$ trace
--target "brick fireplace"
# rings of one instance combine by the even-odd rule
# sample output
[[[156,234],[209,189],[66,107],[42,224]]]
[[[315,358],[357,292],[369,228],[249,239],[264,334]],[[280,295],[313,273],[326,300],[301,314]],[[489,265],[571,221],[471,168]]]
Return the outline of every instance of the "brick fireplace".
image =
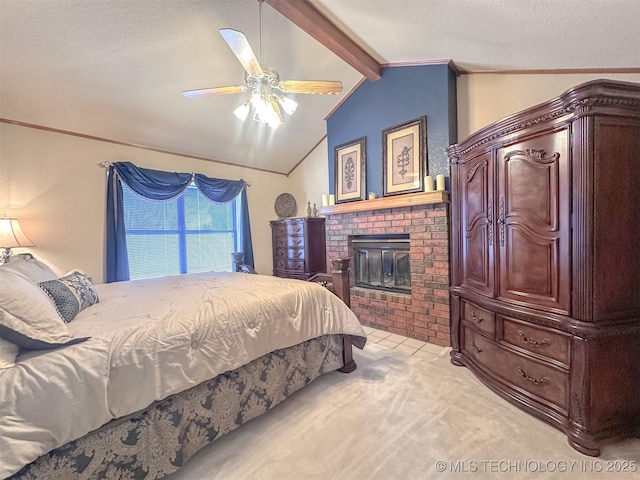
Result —
[[[390,234],[409,234],[411,275],[411,293],[389,292],[355,286],[352,264],[351,287],[351,306],[363,325],[368,326],[443,346],[450,346],[449,309],[449,218],[446,192],[429,192],[421,194],[405,195],[324,207],[321,211],[326,217],[327,264],[331,266],[331,259],[349,257],[353,258],[352,238],[356,236]]]

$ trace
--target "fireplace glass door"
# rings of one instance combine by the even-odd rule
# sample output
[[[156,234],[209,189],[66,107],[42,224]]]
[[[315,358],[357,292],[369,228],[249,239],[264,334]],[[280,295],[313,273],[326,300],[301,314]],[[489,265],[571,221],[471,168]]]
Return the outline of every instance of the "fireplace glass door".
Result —
[[[355,267],[355,282],[357,286],[408,293],[411,289],[410,274],[410,267],[408,242],[384,241],[377,239],[373,241],[353,240]]]

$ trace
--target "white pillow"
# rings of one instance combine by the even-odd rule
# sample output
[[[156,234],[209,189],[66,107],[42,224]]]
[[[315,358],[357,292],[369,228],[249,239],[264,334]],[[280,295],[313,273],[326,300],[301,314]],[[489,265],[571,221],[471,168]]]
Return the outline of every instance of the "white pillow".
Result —
[[[0,338],[0,369],[8,368],[15,365],[15,360],[18,354],[19,350],[17,346],[11,342]]]
[[[0,269],[9,269],[19,273],[35,283],[39,283],[45,281],[57,279],[57,276],[50,267],[35,258],[30,254],[11,255],[5,264],[0,267]]]
[[[87,338],[74,338],[69,331],[45,292],[36,284],[26,278],[20,273],[4,268],[0,268],[0,337],[15,344],[20,348],[40,350],[75,343],[85,340]]]

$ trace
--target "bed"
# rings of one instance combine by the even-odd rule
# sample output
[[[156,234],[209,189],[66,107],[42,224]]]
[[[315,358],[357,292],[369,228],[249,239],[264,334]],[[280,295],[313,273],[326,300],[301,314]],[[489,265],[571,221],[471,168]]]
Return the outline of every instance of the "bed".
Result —
[[[358,320],[342,300],[318,283],[242,273],[193,274],[92,286],[82,271],[68,274],[82,285],[77,296],[79,306],[68,323],[63,321],[69,314],[49,286],[60,287],[43,266],[28,258],[22,273],[16,260],[0,268],[0,337],[20,345],[30,334],[13,325],[7,291],[19,283],[31,293],[30,311],[37,311],[38,319],[51,314],[37,292],[42,292],[58,318],[57,331],[46,332],[54,337],[53,346],[28,343],[29,349],[22,348],[13,365],[0,369],[0,478],[30,479],[161,478],[174,472],[200,449],[246,422],[269,410],[322,374],[336,370],[349,371],[354,369],[350,345],[363,348],[367,338]],[[348,272],[338,270],[333,277],[321,276],[317,279],[332,284],[337,293],[348,290]],[[85,298],[84,287],[92,291]]]

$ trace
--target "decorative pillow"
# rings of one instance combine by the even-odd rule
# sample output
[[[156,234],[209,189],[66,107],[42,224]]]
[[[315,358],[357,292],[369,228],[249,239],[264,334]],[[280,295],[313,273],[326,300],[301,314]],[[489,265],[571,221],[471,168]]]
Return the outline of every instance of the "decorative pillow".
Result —
[[[46,294],[37,284],[27,279],[21,274],[8,269],[0,268],[0,337],[13,343],[20,348],[36,350],[47,349],[80,342],[88,338],[74,338],[70,333]]]
[[[30,280],[36,283],[44,281],[56,279],[57,277],[54,271],[45,264],[35,258],[30,254],[11,255],[5,264],[0,268],[12,270],[21,274]]]
[[[39,283],[40,287],[45,291],[53,302],[61,318],[67,323],[74,319],[79,312],[84,309],[99,302],[98,296],[88,276],[79,271],[74,271],[69,274],[59,279],[46,281]]]
[[[18,346],[7,340],[0,338],[0,369],[8,368],[15,365],[15,360],[19,351]]]

